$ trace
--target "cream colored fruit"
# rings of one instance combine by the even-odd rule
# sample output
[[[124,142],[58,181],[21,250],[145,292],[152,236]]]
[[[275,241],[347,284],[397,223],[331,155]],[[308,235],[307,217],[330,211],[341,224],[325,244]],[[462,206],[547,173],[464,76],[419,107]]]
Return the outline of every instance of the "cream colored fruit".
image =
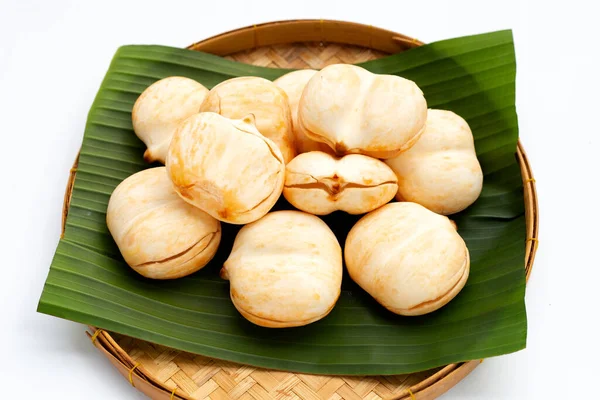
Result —
[[[268,212],[280,197],[285,177],[285,167],[281,153],[276,145],[258,132],[251,116],[240,120],[232,120],[210,112],[203,112],[189,118],[180,125],[173,137],[167,159],[167,170],[176,190],[183,199],[222,221],[234,224],[244,224],[257,220]]]
[[[148,162],[158,161],[164,164],[169,145],[173,134],[178,125],[185,119],[199,112],[200,107],[209,90],[196,81],[183,77],[169,77],[158,81],[147,88],[140,96],[135,103],[132,112],[132,122],[135,133],[148,147],[144,154],[144,159]]]
[[[417,143],[410,149],[394,158],[385,161],[392,168],[398,177],[399,184],[398,199],[418,203],[439,214],[448,215],[462,211],[476,201],[481,192],[483,183],[483,173],[475,152],[473,135],[466,121],[451,111],[437,110],[429,110],[426,128]]]
[[[386,308],[397,314],[410,316],[424,314],[437,310],[453,299],[465,285],[469,274],[470,264],[469,253],[465,243],[447,217],[436,214],[415,203],[402,202],[388,204],[368,214],[358,221],[348,234],[344,250],[346,266],[352,279]]]
[[[352,214],[362,214],[373,210],[392,200],[397,191],[397,178],[391,169],[382,161],[366,156],[358,154],[351,154],[341,158],[317,151],[300,154],[286,166],[286,178],[283,193],[286,199],[295,207],[303,211],[318,215],[325,215],[338,210],[344,211]]]
[[[221,230],[219,221],[202,211],[183,201],[174,191],[164,166],[141,171],[127,178],[116,187],[109,200],[106,218],[108,228],[126,262],[137,272],[145,277],[157,279],[171,279],[186,276],[204,267],[214,257],[220,242]]]
[[[274,82],[277,86],[284,90],[287,96],[291,111],[296,150],[298,154],[313,151],[333,152],[325,143],[314,141],[308,138],[304,132],[300,128],[297,117],[298,115],[298,108],[301,96],[304,89],[309,80],[318,72],[311,69],[303,69],[301,70],[293,71],[278,78]]]
[[[346,64],[335,64],[324,68],[310,79],[301,97],[298,113],[299,126],[310,139],[325,143],[339,155],[358,153],[378,158],[387,158],[392,157],[411,147],[421,134],[427,115],[427,104],[422,92],[414,82],[397,76],[374,74],[360,67]]]
[[[256,127],[260,133],[274,142],[279,148],[286,163],[296,155],[290,108],[285,92],[269,80],[257,77],[239,77],[224,81],[211,89],[200,108],[204,112],[214,112],[228,118],[240,119],[250,114],[254,115],[256,122]]]
[[[331,311],[340,295],[343,269],[341,248],[335,236],[325,222],[315,216],[297,211],[276,211],[268,214],[259,220],[242,228],[236,236],[232,251],[221,272],[221,276],[230,281],[230,296],[237,310],[247,319],[257,325],[276,328],[300,326],[311,323],[323,318]]]

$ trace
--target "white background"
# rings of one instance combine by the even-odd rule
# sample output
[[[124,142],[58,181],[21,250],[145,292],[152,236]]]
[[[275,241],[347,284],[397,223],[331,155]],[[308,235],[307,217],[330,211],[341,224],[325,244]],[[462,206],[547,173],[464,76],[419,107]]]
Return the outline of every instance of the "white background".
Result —
[[[100,399],[138,399],[142,398],[91,345],[81,325],[36,313],[36,307],[59,235],[63,193],[70,167],[81,143],[86,115],[115,50],[122,44],[158,44],[180,46],[235,28],[272,20],[307,18],[339,19],[370,24],[410,35],[426,42],[508,28],[514,29],[518,67],[517,98],[521,138],[532,163],[537,183],[541,213],[539,250],[526,295],[529,326],[527,349],[514,354],[487,360],[443,399],[593,399],[592,385],[597,383],[598,338],[599,232],[598,202],[600,86],[598,9],[593,9],[595,1],[468,1],[318,1],[147,1],[85,1],[47,0],[0,1],[0,147],[3,160],[1,171],[0,276],[2,362],[0,366],[1,398]]]

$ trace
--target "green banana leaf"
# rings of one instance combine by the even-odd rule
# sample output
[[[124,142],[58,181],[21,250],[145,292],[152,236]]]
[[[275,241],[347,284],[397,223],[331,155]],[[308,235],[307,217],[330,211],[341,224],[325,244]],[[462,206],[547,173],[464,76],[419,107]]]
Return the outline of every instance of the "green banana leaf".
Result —
[[[238,227],[224,224],[222,245],[215,259],[206,267],[194,275],[174,281],[152,281],[139,276],[126,265],[106,227],[105,214],[110,193],[126,177],[150,166],[142,160],[144,147],[132,131],[131,109],[139,94],[156,80],[175,75],[190,77],[209,87],[231,77],[251,75],[274,79],[288,71],[246,65],[199,52],[161,46],[125,46],[118,49],[89,113],[64,238],[59,242],[39,304],[38,311],[178,349],[235,362],[276,369],[325,374],[398,374],[420,371],[450,363],[505,354],[525,348],[527,323],[524,303],[525,281],[524,264],[525,242],[524,198],[519,166],[515,157],[518,129],[515,105],[515,56],[511,31],[503,31],[436,42],[361,65],[376,73],[397,74],[415,81],[424,91],[429,107],[455,111],[469,122],[475,137],[477,153],[485,174],[483,192],[475,205],[453,217],[471,253],[471,274],[463,291],[443,309],[422,317],[400,317],[385,310],[345,275],[342,295],[329,317],[303,328],[269,329],[253,326],[238,314],[229,298],[229,284],[217,275],[231,248]],[[338,212],[324,218],[342,242],[358,217]],[[282,198],[275,209],[291,208]]]

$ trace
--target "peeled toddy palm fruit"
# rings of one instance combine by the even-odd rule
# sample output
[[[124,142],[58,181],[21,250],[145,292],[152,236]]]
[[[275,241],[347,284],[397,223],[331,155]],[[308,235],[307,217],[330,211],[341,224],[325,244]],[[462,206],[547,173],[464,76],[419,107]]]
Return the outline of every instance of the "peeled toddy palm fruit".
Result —
[[[257,325],[276,328],[302,326],[323,318],[331,311],[340,295],[343,269],[341,248],[335,236],[328,226],[318,217],[298,211],[276,211],[268,214],[259,220],[242,228],[236,236],[232,251],[221,271],[221,277],[230,281],[230,296],[235,307],[245,318]]]
[[[145,277],[157,279],[172,279],[188,275],[204,267],[215,256],[221,236],[220,222],[197,208],[183,201],[174,191],[164,166],[141,171],[122,181],[113,192],[110,198],[107,211],[107,225],[125,261],[137,272]]]
[[[304,69],[291,72],[282,76],[274,81],[277,86],[284,90],[287,95],[292,117],[296,149],[298,154],[313,151],[318,151],[331,152],[331,149],[324,143],[316,142],[308,138],[299,126],[297,117],[298,113],[298,107],[301,96],[304,89],[309,80],[318,72],[310,69]]]
[[[298,113],[299,126],[310,139],[325,143],[339,155],[358,153],[378,158],[387,158],[392,157],[409,148],[416,142],[424,126],[427,114],[427,105],[422,92],[414,82],[397,76],[374,74],[360,67],[344,64],[337,64],[326,67],[311,78],[303,92],[300,102]]]
[[[346,266],[352,279],[387,309],[397,314],[410,316],[424,314],[437,310],[453,299],[464,286],[468,278],[470,265],[469,253],[465,243],[447,217],[436,214],[415,203],[403,202],[388,204],[366,215],[349,231],[344,250]]]
[[[148,162],[158,161],[164,164],[169,145],[173,134],[178,125],[186,118],[199,112],[200,106],[209,90],[194,80],[183,77],[169,77],[158,81],[147,88],[140,96],[135,103],[132,112],[132,121],[135,134],[146,144],[147,148],[143,158]]]
[[[418,203],[437,213],[445,215],[456,213],[463,210],[476,201],[482,191],[483,173],[475,152],[474,142],[472,133],[466,121],[452,112],[441,110],[429,110],[426,127],[418,142],[411,148],[394,158],[385,161],[392,168],[398,177],[399,184],[398,199]]]
[[[200,108],[202,112],[214,112],[228,118],[240,119],[249,114],[254,114],[256,121],[256,127],[260,133],[271,140],[278,146],[285,161],[290,161],[295,155],[295,149],[291,116],[290,110],[285,92],[270,81],[259,77],[240,77],[227,80],[212,88]]]
[[[358,154],[352,154],[340,158],[321,152],[315,152],[299,154],[286,166],[286,177],[283,193],[286,199],[295,207],[303,211],[318,215],[325,215],[337,210],[341,210],[353,214],[362,214],[373,210],[392,200],[397,191],[397,180],[392,170],[382,161],[366,156]]]
[[[258,132],[251,116],[240,120],[232,120],[214,113],[206,112],[190,117],[179,126],[172,139],[167,158],[167,170],[177,192],[187,202],[203,210],[219,220],[235,224],[245,224],[259,219],[271,209],[281,195],[285,176],[285,166],[281,153],[276,145]]]

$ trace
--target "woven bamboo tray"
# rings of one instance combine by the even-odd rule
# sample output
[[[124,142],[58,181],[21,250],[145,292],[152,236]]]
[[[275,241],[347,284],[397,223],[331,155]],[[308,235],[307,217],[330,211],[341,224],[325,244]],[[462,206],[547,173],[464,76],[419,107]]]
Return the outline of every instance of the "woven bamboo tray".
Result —
[[[327,399],[412,399],[427,400],[436,398],[447,391],[472,371],[482,360],[451,364],[444,367],[413,374],[388,376],[320,376],[268,370],[207,358],[90,327],[91,333],[87,333],[93,343],[134,387],[154,399],[241,399],[245,400],[292,399],[314,400]],[[240,62],[270,67],[319,69],[329,64],[362,62],[422,45],[420,41],[400,34],[366,25],[329,20],[295,20],[260,24],[225,33],[191,45],[190,49],[212,53]],[[520,164],[524,186],[527,233],[526,255],[524,261],[527,279],[530,274],[538,244],[538,211],[535,181],[524,150],[519,142],[516,156]],[[77,164],[77,160],[71,172],[65,196],[62,231],[64,231]]]

